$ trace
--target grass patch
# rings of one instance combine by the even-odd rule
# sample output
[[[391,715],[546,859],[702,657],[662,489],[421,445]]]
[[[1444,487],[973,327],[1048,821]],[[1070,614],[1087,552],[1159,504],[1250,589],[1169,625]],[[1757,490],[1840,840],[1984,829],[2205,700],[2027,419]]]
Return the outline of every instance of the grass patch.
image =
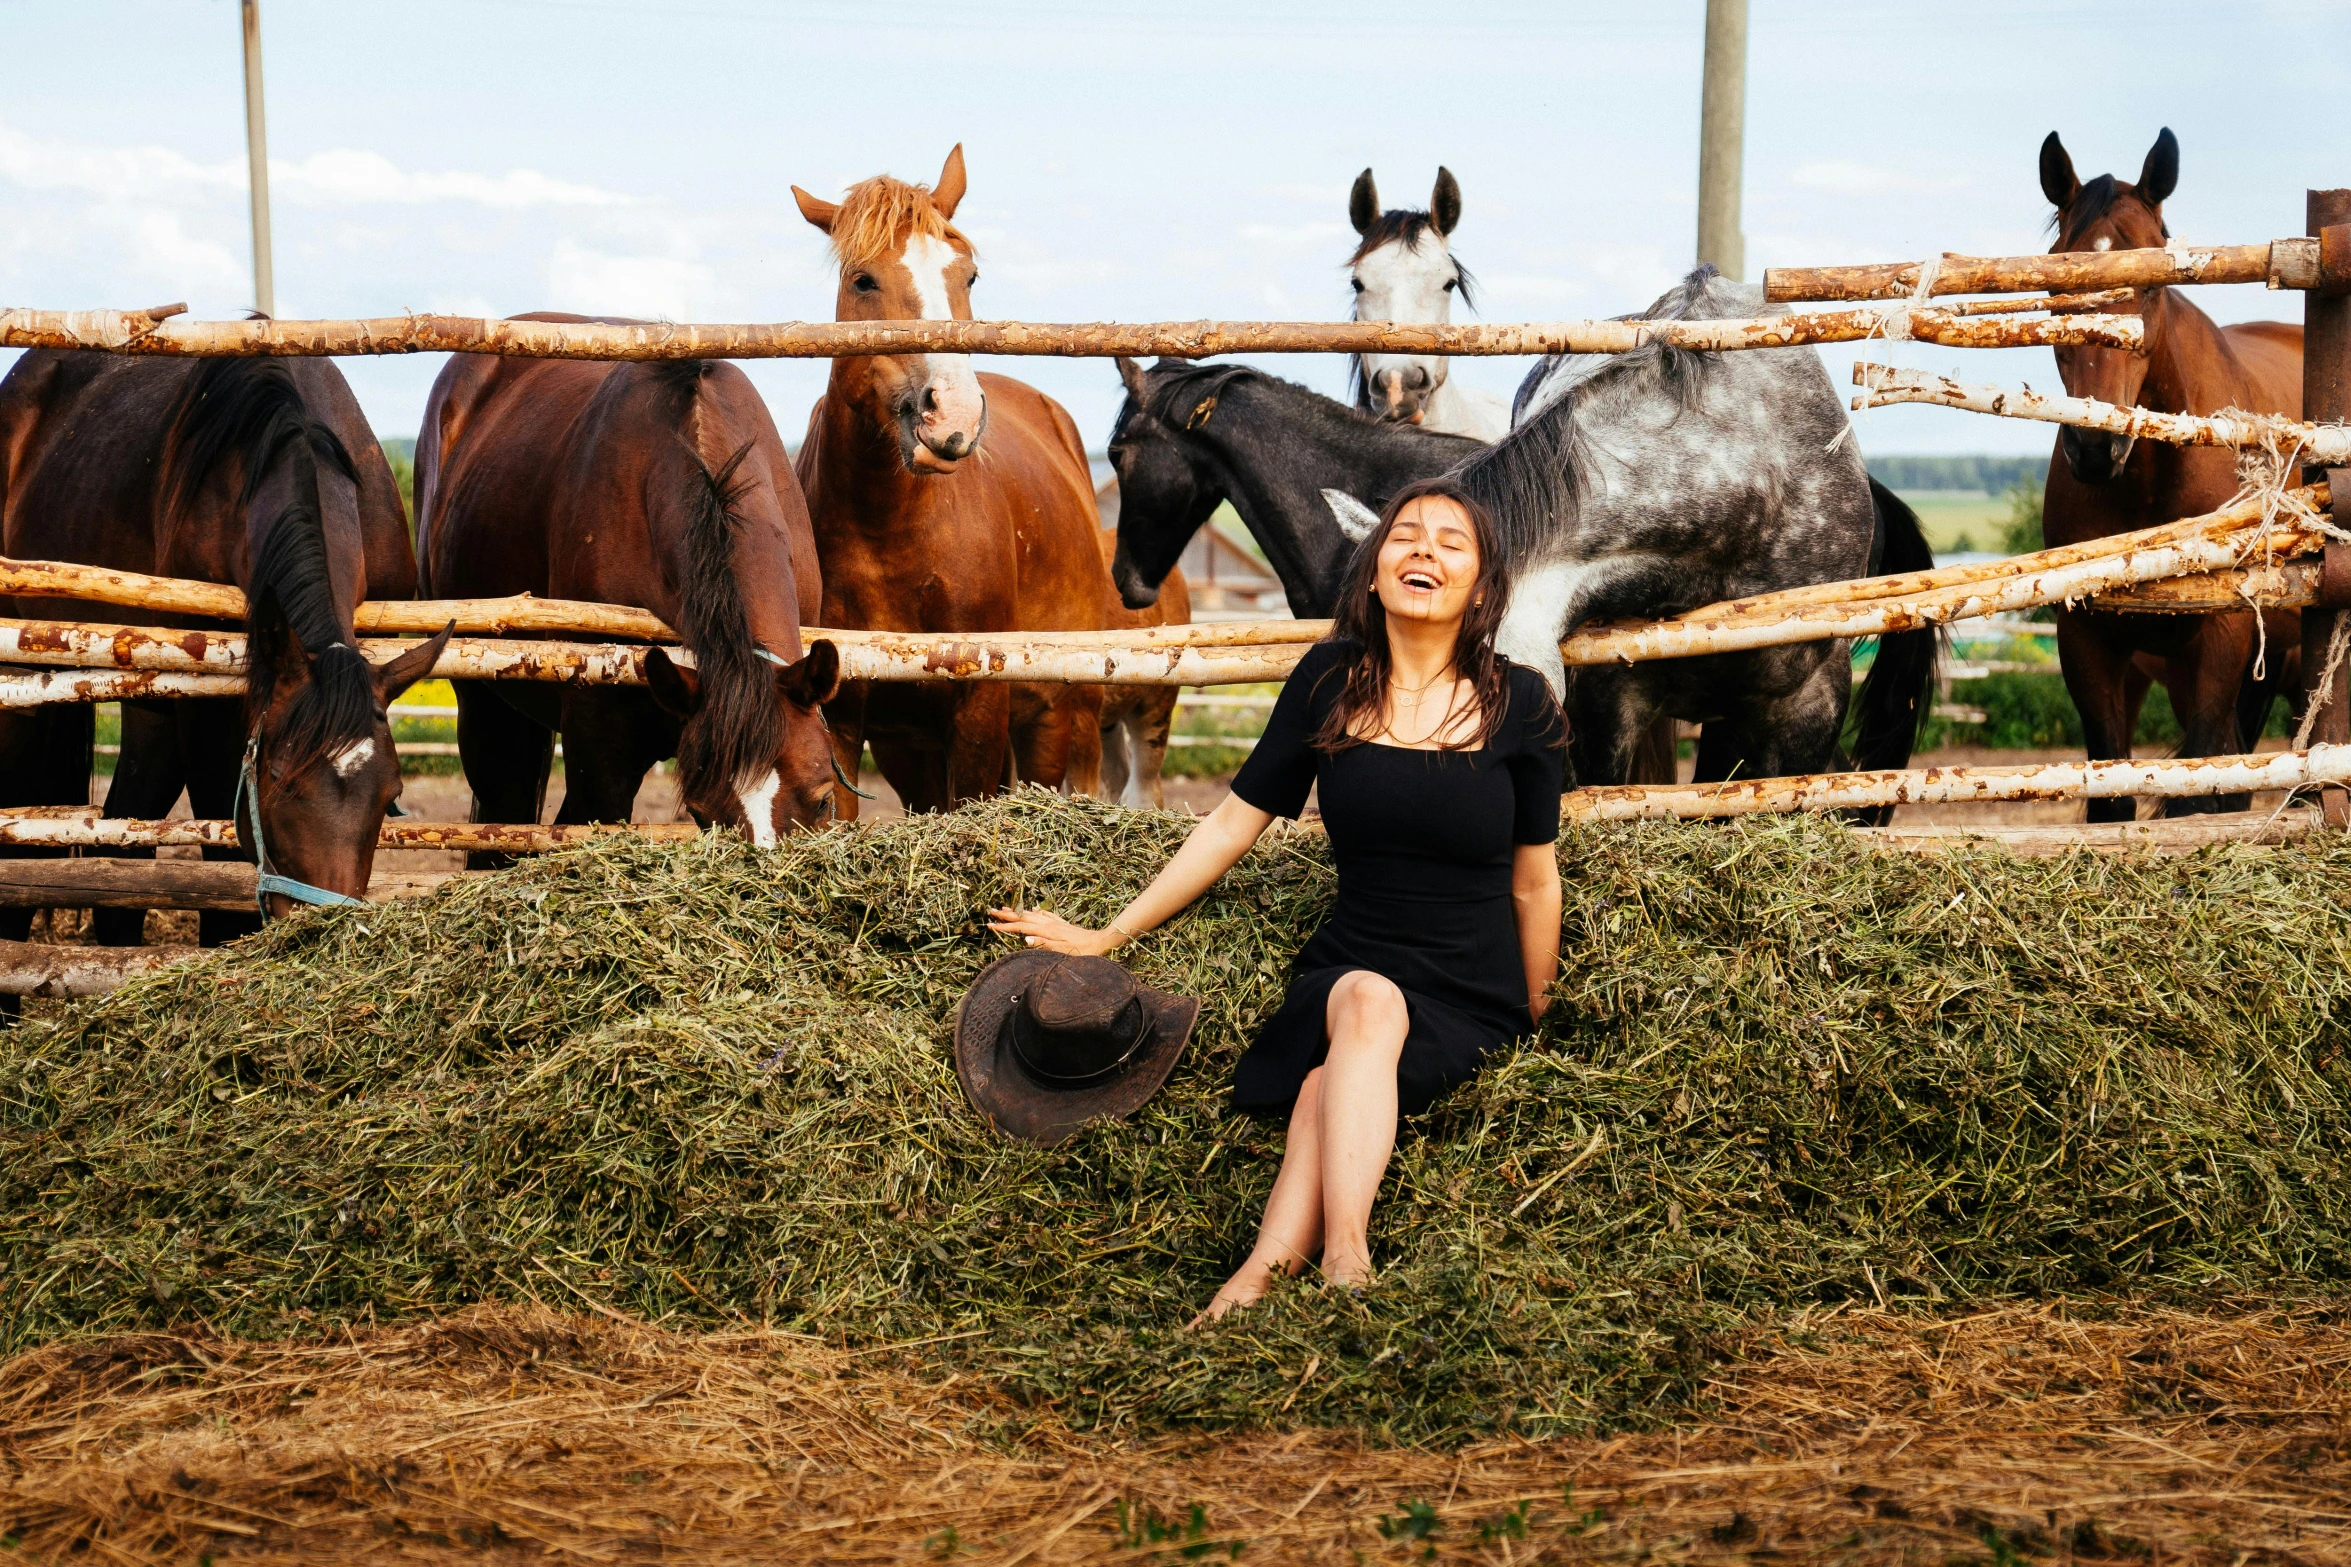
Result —
[[[2351,1277],[2345,1019],[2351,1007],[2351,843],[2163,858],[1875,855],[1807,820],[1580,829],[1563,840],[1565,981],[1541,1036],[1442,1105],[1399,1150],[1373,1234],[1382,1283],[1359,1300],[1296,1286],[1215,1332],[1178,1331],[1245,1248],[1280,1152],[1281,1131],[1222,1113],[1228,1071],[1333,891],[1320,836],[1277,834],[1193,911],[1131,951],[1140,976],[1205,1002],[1190,1056],[1143,1114],[1046,1151],[1001,1142],[964,1107],[945,1050],[956,999],[1000,946],[980,931],[979,909],[1012,898],[1103,919],[1165,859],[1189,823],[1030,791],[951,814],[795,838],[766,854],[718,835],[680,846],[607,842],[405,905],[298,917],[237,948],[20,1027],[0,1040],[0,1332],[9,1346],[191,1321],[261,1337],[432,1315],[484,1299],[596,1306],[679,1324],[761,1323],[981,1380],[1080,1429],[1316,1423],[1411,1440],[1655,1424],[1684,1409],[1727,1344],[1792,1308],[1845,1301],[1949,1309],[2031,1295],[2307,1294]]]

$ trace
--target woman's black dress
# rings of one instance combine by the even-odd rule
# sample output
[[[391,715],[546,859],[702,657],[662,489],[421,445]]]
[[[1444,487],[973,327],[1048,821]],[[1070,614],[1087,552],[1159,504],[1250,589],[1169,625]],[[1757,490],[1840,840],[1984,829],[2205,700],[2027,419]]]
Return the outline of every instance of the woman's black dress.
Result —
[[[1515,846],[1552,843],[1557,837],[1564,766],[1558,709],[1539,675],[1519,665],[1506,665],[1509,707],[1491,746],[1477,751],[1429,751],[1365,742],[1328,755],[1309,746],[1340,691],[1354,643],[1323,643],[1309,651],[1285,684],[1263,737],[1232,783],[1235,796],[1276,816],[1295,817],[1316,785],[1338,875],[1337,906],[1296,957],[1286,1000],[1236,1066],[1232,1103],[1238,1112],[1286,1116],[1307,1076],[1327,1056],[1326,1011],[1330,988],[1349,970],[1367,970],[1394,981],[1407,999],[1411,1024],[1398,1069],[1399,1113],[1413,1116],[1475,1073],[1487,1053],[1532,1031],[1511,883]]]

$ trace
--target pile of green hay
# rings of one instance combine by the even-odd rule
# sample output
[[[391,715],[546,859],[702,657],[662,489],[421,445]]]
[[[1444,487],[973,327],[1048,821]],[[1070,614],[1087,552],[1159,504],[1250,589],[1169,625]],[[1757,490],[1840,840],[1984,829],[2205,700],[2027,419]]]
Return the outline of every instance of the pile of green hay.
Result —
[[[746,1317],[995,1382],[1081,1426],[1310,1421],[1414,1438],[1636,1424],[1670,1414],[1747,1331],[1794,1308],[1851,1299],[1947,1310],[2018,1294],[2337,1293],[2350,1270],[2351,843],[2162,858],[1877,855],[1832,826],[1796,820],[1575,830],[1563,842],[1565,976],[1540,1038],[1443,1104],[1400,1149],[1373,1228],[1382,1283],[1359,1300],[1296,1285],[1219,1329],[1179,1331],[1245,1249],[1278,1160],[1281,1130],[1222,1112],[1229,1069],[1333,892],[1322,839],[1278,832],[1196,909],[1124,954],[1146,981],[1204,999],[1191,1053],[1145,1112],[1048,1151],[1001,1141],[967,1110],[947,1054],[955,1001],[1001,945],[979,911],[1008,899],[1102,920],[1165,862],[1187,822],[1029,792],[950,815],[797,838],[768,853],[716,836],[683,846],[612,842],[448,889],[427,903],[319,915],[0,1036],[0,1332],[7,1347],[196,1318],[245,1335],[304,1332],[506,1298],[712,1324]]]

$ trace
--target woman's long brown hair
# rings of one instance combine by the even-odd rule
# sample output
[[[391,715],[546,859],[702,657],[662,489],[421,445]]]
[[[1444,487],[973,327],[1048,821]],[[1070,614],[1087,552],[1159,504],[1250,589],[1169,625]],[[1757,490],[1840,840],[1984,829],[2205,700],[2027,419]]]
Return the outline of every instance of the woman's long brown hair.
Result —
[[[1496,652],[1495,641],[1507,599],[1507,567],[1492,514],[1446,476],[1408,484],[1386,503],[1377,529],[1360,545],[1340,592],[1330,640],[1355,643],[1354,655],[1343,667],[1344,685],[1311,744],[1317,750],[1333,754],[1385,732],[1386,695],[1393,673],[1385,610],[1375,591],[1380,551],[1402,511],[1414,501],[1435,498],[1453,501],[1469,518],[1479,553],[1478,576],[1458,631],[1452,663],[1456,676],[1469,681],[1478,718],[1472,735],[1443,749],[1479,750],[1491,744],[1505,717],[1508,704],[1506,661]]]

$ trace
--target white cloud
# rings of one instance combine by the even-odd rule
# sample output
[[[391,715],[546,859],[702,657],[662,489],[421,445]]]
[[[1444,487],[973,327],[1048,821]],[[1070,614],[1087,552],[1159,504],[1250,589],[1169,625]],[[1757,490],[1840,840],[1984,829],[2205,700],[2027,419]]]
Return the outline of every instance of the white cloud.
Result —
[[[623,315],[670,320],[694,320],[696,299],[709,299],[715,282],[712,268],[698,261],[672,257],[610,255],[592,249],[567,236],[555,245],[547,267],[548,308],[600,315]]]
[[[626,205],[635,198],[520,168],[496,175],[465,171],[429,173],[402,170],[382,154],[338,148],[299,159],[271,158],[272,194],[297,203],[401,204],[456,202],[496,208]],[[30,135],[0,123],[0,178],[28,190],[81,192],[104,199],[153,199],[244,190],[247,165],[241,158],[208,165],[161,146],[104,146]]]
[[[401,170],[384,156],[366,151],[342,149],[319,153],[298,161],[271,159],[272,189],[327,202],[413,204],[431,202],[464,202],[499,208],[551,206],[612,206],[630,203],[633,198],[591,186],[558,180],[524,168],[496,176],[462,171],[423,173]]]

